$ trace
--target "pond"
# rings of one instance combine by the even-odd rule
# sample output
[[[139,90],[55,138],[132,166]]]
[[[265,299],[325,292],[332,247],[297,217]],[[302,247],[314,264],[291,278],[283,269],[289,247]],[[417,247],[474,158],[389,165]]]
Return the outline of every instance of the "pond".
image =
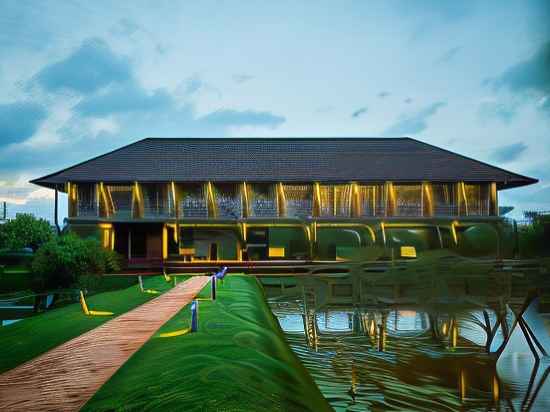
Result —
[[[74,290],[70,292],[64,291],[55,293],[31,293],[13,294],[13,296],[7,295],[0,297],[0,327],[10,325],[24,319],[73,301],[75,294]]]
[[[547,269],[535,263],[518,262],[507,264],[444,257],[416,261],[407,265],[374,268],[363,265],[352,266],[339,273],[289,277],[261,277],[270,306],[294,352],[305,366],[332,407],[337,411],[394,410],[458,411],[467,410],[550,410],[550,363],[545,355],[550,346],[550,300]]]

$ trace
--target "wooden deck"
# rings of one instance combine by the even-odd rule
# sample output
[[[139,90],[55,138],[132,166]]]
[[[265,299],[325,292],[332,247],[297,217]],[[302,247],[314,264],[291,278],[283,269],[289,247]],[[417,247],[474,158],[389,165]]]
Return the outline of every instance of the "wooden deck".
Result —
[[[111,320],[104,324],[59,346],[32,360],[0,375],[0,411],[75,411],[80,409],[111,376],[167,321],[179,312],[182,307],[189,303],[208,282],[208,277],[197,276],[179,284],[174,288],[155,299]]]

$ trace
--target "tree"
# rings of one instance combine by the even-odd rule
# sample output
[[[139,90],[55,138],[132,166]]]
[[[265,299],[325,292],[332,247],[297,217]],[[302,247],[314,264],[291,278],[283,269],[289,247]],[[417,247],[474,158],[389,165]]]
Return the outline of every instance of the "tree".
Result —
[[[531,224],[520,228],[518,233],[520,254],[522,258],[527,258],[546,257],[550,256],[550,216],[535,216]]]
[[[0,248],[6,248],[12,250],[17,250],[25,248],[31,248],[34,252],[43,244],[54,238],[54,232],[48,221],[42,219],[38,219],[30,214],[17,214],[16,218],[9,221],[2,225],[0,232]]]
[[[44,287],[48,288],[67,287],[73,286],[84,275],[101,275],[105,273],[120,270],[120,259],[114,251],[104,249],[96,238],[83,239],[72,233],[63,235],[56,237],[45,243],[38,249],[33,260],[32,267],[34,274],[43,278],[45,283]]]

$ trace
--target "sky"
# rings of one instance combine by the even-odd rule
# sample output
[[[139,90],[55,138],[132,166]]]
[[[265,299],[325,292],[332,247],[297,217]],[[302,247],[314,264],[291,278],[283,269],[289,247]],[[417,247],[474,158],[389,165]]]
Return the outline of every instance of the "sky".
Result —
[[[53,191],[27,183],[31,180],[145,137],[314,136],[328,137],[409,136],[539,180],[537,185],[503,191],[499,195],[500,205],[514,205],[513,217],[521,218],[522,210],[550,210],[550,2],[545,0],[508,1],[504,0],[464,1],[427,0],[349,1],[137,1],[50,1],[0,0],[0,201],[8,201],[8,214],[31,212],[49,219],[53,217]],[[66,202],[61,201],[61,217],[66,216]]]

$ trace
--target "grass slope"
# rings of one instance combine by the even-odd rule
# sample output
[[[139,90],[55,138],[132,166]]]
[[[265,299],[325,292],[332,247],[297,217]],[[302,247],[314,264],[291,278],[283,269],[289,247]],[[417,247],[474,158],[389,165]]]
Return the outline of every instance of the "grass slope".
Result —
[[[170,338],[160,338],[159,334],[188,327],[190,323],[190,309],[188,305],[168,322],[137,352],[132,356],[94,396],[82,409],[89,411],[104,411],[111,410],[124,411],[171,410],[192,411],[325,411],[331,409],[307,372],[285,341],[284,336],[264,299],[261,287],[255,278],[232,274],[226,278],[218,290],[218,299],[214,301],[200,301],[199,332]],[[209,296],[209,285],[200,293],[204,297]]]
[[[104,317],[90,317],[83,314],[79,303],[73,304],[49,311],[23,320],[15,324],[0,328],[0,341],[2,345],[2,351],[0,351],[0,374],[40,355],[53,348],[98,326],[118,315],[126,312],[158,296],[141,292],[136,284],[129,288],[97,294],[86,299],[89,307],[96,310],[102,310],[114,312],[114,316]],[[162,276],[144,279],[145,287],[163,291],[170,289],[171,285],[166,282]],[[112,279],[106,282],[110,288],[115,284],[123,284],[129,280]]]

